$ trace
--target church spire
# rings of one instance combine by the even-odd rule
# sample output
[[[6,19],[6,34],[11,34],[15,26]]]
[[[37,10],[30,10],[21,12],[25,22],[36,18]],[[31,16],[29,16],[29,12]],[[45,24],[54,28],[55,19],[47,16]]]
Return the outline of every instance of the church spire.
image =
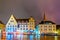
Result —
[[[46,21],[46,16],[44,11],[44,21]]]

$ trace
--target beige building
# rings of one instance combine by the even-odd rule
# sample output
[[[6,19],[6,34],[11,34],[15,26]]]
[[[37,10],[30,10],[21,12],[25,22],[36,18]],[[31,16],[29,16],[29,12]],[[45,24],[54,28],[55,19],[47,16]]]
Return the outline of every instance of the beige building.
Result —
[[[40,29],[40,33],[54,33],[56,30],[56,24],[54,22],[47,20],[45,15],[44,13],[44,17],[43,22],[42,20],[39,24]]]

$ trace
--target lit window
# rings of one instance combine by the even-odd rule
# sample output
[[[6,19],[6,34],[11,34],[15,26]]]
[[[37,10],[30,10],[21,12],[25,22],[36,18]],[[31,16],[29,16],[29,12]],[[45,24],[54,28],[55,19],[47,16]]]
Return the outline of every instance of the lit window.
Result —
[[[13,37],[13,35],[9,33],[7,35],[7,40],[11,40]]]
[[[55,27],[54,25],[53,27]]]
[[[22,29],[25,30],[25,28]]]
[[[31,24],[33,24],[32,22]]]
[[[28,30],[28,28],[25,29]]]
[[[41,25],[41,27],[42,27],[42,26]]]
[[[48,29],[43,29],[46,30]]]
[[[19,27],[22,27],[20,24]]]
[[[23,25],[22,26],[23,28]]]
[[[43,26],[46,27],[48,26]]]
[[[8,40],[9,38],[10,40],[10,35],[9,34],[6,36]]]
[[[25,25],[22,26],[25,27]]]
[[[25,26],[28,27],[28,25]]]
[[[13,19],[12,17],[11,19]]]
[[[48,26],[51,27],[53,26]]]
[[[14,20],[9,21],[12,22],[14,22]]]
[[[54,31],[56,30],[54,29],[53,29]]]
[[[23,29],[21,28],[20,28],[21,30]]]
[[[27,25],[24,26],[27,27]]]
[[[42,32],[42,29],[41,30]]]
[[[52,29],[49,29],[50,32]]]

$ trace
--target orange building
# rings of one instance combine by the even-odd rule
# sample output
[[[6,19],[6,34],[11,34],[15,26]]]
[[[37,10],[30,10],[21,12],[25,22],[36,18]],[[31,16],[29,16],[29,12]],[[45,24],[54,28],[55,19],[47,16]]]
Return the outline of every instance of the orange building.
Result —
[[[6,40],[6,32],[4,28],[2,31],[2,33],[1,40]]]

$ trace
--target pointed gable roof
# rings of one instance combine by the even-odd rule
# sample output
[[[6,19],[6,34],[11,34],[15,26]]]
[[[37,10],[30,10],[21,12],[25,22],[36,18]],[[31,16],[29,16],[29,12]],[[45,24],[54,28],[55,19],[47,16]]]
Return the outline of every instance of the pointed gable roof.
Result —
[[[10,24],[14,24],[17,25],[17,22],[15,16],[12,14],[9,20],[6,25]],[[13,21],[14,21],[14,22],[13,23]]]

